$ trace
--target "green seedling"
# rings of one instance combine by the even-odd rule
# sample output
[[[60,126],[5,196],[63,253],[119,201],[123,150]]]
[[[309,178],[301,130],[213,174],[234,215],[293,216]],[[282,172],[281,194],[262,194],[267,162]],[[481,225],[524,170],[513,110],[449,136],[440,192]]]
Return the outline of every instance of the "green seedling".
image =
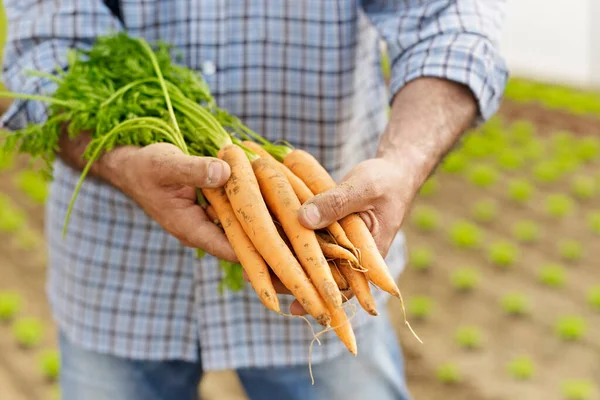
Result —
[[[423,206],[414,210],[412,214],[412,221],[420,231],[425,232],[432,232],[438,229],[439,225],[439,221],[440,217],[437,211],[429,207],[423,207]]]
[[[468,178],[470,182],[476,186],[480,187],[485,188],[489,187],[495,184],[498,179],[498,174],[496,170],[492,167],[488,165],[481,164],[473,167],[468,171]]]
[[[0,231],[11,233],[14,233],[18,231],[25,225],[26,221],[26,214],[21,210],[15,208],[10,205],[8,207],[0,208]]]
[[[414,318],[420,320],[424,320],[428,318],[431,314],[433,310],[434,305],[432,300],[428,297],[424,296],[414,296],[409,299],[407,306],[407,310],[409,314]]]
[[[557,334],[562,340],[567,341],[575,341],[579,340],[586,334],[587,330],[587,326],[586,322],[583,318],[576,316],[563,316],[558,319],[556,323],[555,328]]]
[[[561,390],[563,395],[566,400],[591,400],[595,392],[595,388],[593,383],[589,381],[585,380],[578,380],[570,379],[562,382],[561,386]]]
[[[39,365],[40,363],[40,369],[44,377],[50,381],[54,381],[58,378],[60,370],[60,358],[58,353],[56,350],[44,351],[40,356]]]
[[[480,277],[478,269],[470,268],[460,268],[453,272],[451,276],[451,282],[454,288],[458,290],[463,292],[470,291],[476,287],[479,282]]]
[[[475,225],[469,222],[465,221],[458,221],[452,225],[450,232],[450,237],[452,242],[456,247],[461,248],[476,248],[481,244],[483,235],[480,229]]]
[[[481,331],[477,327],[473,326],[464,326],[458,328],[455,334],[455,339],[458,345],[462,348],[469,349],[473,349],[481,347],[482,337]]]
[[[462,376],[458,368],[455,364],[451,363],[445,363],[437,367],[436,376],[439,381],[445,384],[453,384],[458,383],[462,380]]]
[[[508,148],[500,151],[496,154],[496,160],[498,164],[502,169],[507,170],[516,170],[522,168],[525,163],[525,158],[523,154],[515,151],[514,149]]]
[[[454,174],[463,172],[466,168],[468,164],[468,160],[466,156],[459,152],[455,151],[448,154],[445,158],[440,168],[443,172]]]
[[[505,313],[512,316],[521,316],[529,313],[530,309],[529,301],[526,296],[520,293],[508,293],[503,296],[500,301],[501,306]]]
[[[508,187],[508,197],[514,202],[520,204],[526,204],[528,200],[532,197],[534,191],[534,187],[527,181],[522,179],[514,179],[509,182]]]
[[[516,240],[521,243],[525,243],[529,244],[537,242],[540,236],[540,229],[538,225],[534,221],[528,220],[517,221],[513,226],[513,234]]]
[[[534,125],[530,121],[524,120],[519,120],[512,124],[508,133],[510,137],[513,142],[519,145],[523,145],[531,142],[534,138],[534,134],[535,130]]]
[[[429,197],[433,195],[438,192],[439,188],[439,184],[438,180],[434,177],[429,177],[424,183],[421,187],[419,191],[419,194],[424,197]]]
[[[576,171],[581,165],[581,161],[577,158],[575,154],[571,152],[567,153],[562,153],[555,156],[555,162],[559,171],[561,172],[561,177],[568,173]]]
[[[540,269],[538,277],[539,281],[543,284],[550,287],[555,288],[559,288],[565,286],[566,277],[566,273],[565,269],[561,266],[557,264],[547,264]]]
[[[497,115],[494,115],[485,122],[479,129],[489,135],[504,135],[505,126],[503,118]]]
[[[41,204],[45,202],[48,195],[48,183],[45,177],[38,172],[32,171],[22,171],[17,177],[17,186],[30,198],[35,202]]]
[[[588,200],[592,198],[596,195],[598,189],[597,184],[594,178],[589,176],[577,176],[573,178],[571,186],[571,192],[573,195],[575,197],[582,200]]]
[[[430,268],[433,263],[434,258],[433,251],[428,247],[423,246],[421,247],[413,248],[409,255],[410,260],[410,264],[413,269],[420,271],[426,271]]]
[[[10,291],[2,291],[0,294],[0,321],[8,321],[14,319],[15,315],[20,311],[22,304],[22,298],[18,293]]]
[[[547,161],[543,161],[536,164],[533,168],[533,175],[536,181],[543,183],[552,183],[558,181],[562,174],[562,172],[559,163]]]
[[[576,142],[576,138],[571,132],[565,131],[560,131],[552,134],[550,140],[551,145],[553,149],[560,151],[564,151],[566,149],[573,149]]]
[[[489,200],[483,200],[474,204],[472,211],[472,216],[477,222],[486,223],[493,221],[497,217],[498,211],[496,202]]]
[[[542,141],[534,138],[529,143],[525,144],[521,150],[521,152],[525,160],[536,162],[541,160],[544,158],[546,147]]]
[[[600,311],[600,285],[595,285],[590,288],[587,293],[587,301],[590,306],[596,310]]]
[[[600,211],[596,211],[598,212],[592,212],[588,214],[586,218],[588,227],[594,234],[599,235],[600,235]]]
[[[534,376],[535,372],[535,366],[533,362],[530,357],[524,356],[519,356],[510,361],[507,366],[508,373],[515,379],[520,380],[529,380]]]
[[[26,348],[32,348],[38,346],[42,339],[44,330],[41,321],[33,318],[23,318],[16,321],[13,327],[13,334],[18,344]]]
[[[486,137],[485,137],[479,133],[475,132],[465,136],[462,145],[462,151],[467,155],[473,158],[483,158],[487,156],[492,153],[493,149]]]
[[[594,160],[600,157],[600,139],[593,137],[586,137],[580,140],[576,148],[577,155],[580,160],[584,162],[589,162]]]
[[[567,261],[572,261],[570,262],[578,261],[582,258],[584,250],[583,245],[579,242],[575,240],[564,240],[559,242],[558,246],[559,254],[561,258]]]
[[[513,244],[509,242],[505,241],[498,241],[491,244],[488,250],[488,256],[491,262],[497,266],[506,267],[512,266],[519,258],[519,249]]]
[[[546,209],[547,213],[551,216],[555,218],[561,218],[569,215],[572,211],[574,207],[574,202],[570,197],[563,194],[552,194],[547,196],[545,201]]]

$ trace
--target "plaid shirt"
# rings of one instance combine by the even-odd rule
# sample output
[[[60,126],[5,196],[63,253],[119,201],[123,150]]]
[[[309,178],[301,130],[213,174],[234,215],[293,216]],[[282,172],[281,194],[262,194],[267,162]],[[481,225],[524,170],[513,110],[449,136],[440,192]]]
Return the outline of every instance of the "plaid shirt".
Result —
[[[182,51],[184,65],[204,73],[218,103],[269,139],[283,139],[314,154],[337,180],[361,160],[373,157],[386,122],[388,98],[409,81],[422,76],[442,77],[469,85],[478,100],[482,120],[496,112],[508,75],[496,45],[504,12],[502,1],[483,0],[379,1],[323,0],[123,0],[121,9],[125,27],[131,35],[170,42]],[[195,259],[194,250],[182,246],[121,192],[92,178],[86,180],[74,209],[67,236],[61,237],[62,222],[79,173],[57,160],[47,211],[46,231],[49,249],[49,271],[47,289],[55,318],[63,331],[77,344],[88,349],[136,359],[170,359],[201,360],[206,369],[283,365],[307,363],[312,333],[303,320],[283,317],[266,310],[250,287],[241,292],[219,294],[218,287],[222,274],[214,258]],[[4,80],[12,91],[49,94],[55,89],[51,81],[25,75],[24,70],[33,68],[51,72],[58,66],[64,66],[68,47],[88,47],[97,36],[124,28],[100,0],[5,0],[10,29],[5,57]],[[40,102],[16,101],[3,119],[6,126],[19,129],[26,121],[44,121],[46,109]],[[313,363],[332,358],[346,350],[331,331],[313,351]],[[404,266],[404,236],[399,234],[386,259],[397,277]],[[387,89],[380,68],[380,39],[386,40],[392,64],[391,91]],[[374,319],[360,310],[352,320],[359,340],[364,326]],[[387,295],[376,289],[380,309],[385,307]],[[292,300],[285,296],[281,300],[283,311]]]

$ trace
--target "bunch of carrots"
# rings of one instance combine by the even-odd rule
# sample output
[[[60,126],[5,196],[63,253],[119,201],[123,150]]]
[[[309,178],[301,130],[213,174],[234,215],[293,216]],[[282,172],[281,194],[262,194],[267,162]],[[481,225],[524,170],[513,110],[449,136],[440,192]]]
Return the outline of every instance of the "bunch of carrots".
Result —
[[[281,314],[279,303],[271,278],[273,272],[318,323],[334,331],[352,354],[357,354],[356,339],[343,304],[353,292],[361,307],[373,316],[378,315],[370,283],[400,299],[400,291],[362,218],[354,213],[322,230],[313,231],[299,224],[298,213],[301,205],[313,197],[335,187],[336,183],[315,158],[307,152],[284,145],[270,143],[216,104],[201,75],[171,62],[170,46],[160,43],[155,51],[144,40],[121,33],[100,38],[90,50],[72,51],[66,70],[50,74],[37,71],[31,72],[56,82],[57,88],[50,97],[4,92],[2,96],[41,101],[51,105],[45,123],[31,125],[7,135],[2,145],[3,151],[27,153],[46,162],[47,171],[51,174],[58,141],[68,123],[68,135],[73,138],[83,131],[91,132],[92,138],[84,156],[88,160],[72,199],[65,222],[65,233],[73,205],[80,187],[92,164],[102,153],[120,145],[147,145],[159,142],[169,142],[180,148],[185,154],[218,157],[229,164],[232,175],[223,188],[198,190],[198,202],[224,231],[260,301],[269,309]]]

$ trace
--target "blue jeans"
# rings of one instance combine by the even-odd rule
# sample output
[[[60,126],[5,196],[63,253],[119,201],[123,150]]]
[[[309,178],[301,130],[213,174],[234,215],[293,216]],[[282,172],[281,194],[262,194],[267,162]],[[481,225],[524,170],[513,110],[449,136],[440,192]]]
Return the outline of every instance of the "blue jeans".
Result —
[[[286,367],[238,369],[237,373],[250,400],[341,400],[411,400],[405,384],[403,358],[394,332],[384,312],[370,327],[364,341],[358,343],[359,355],[355,357],[348,353],[325,363],[313,365],[315,385],[311,385],[307,365]],[[61,366],[61,383],[63,400],[188,400],[197,399],[198,385],[202,375],[202,364],[179,361],[149,361],[131,360],[84,350],[73,345],[62,334],[60,338]]]

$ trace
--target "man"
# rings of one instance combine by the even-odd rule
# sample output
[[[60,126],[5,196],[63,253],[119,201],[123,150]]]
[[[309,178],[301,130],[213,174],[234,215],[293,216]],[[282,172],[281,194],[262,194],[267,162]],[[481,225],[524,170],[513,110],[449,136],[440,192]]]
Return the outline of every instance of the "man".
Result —
[[[316,0],[129,0],[107,4],[99,0],[5,0],[10,25],[4,72],[9,90],[32,93],[51,93],[55,86],[50,80],[25,75],[24,69],[37,68],[53,74],[57,65],[64,66],[68,48],[87,48],[97,36],[124,29],[151,42],[161,38],[181,51],[184,64],[203,73],[219,105],[240,117],[244,122],[270,140],[285,140],[314,154],[342,185],[304,205],[298,217],[306,227],[320,228],[352,212],[361,212],[396,277],[404,264],[404,237],[397,232],[417,190],[466,128],[489,117],[497,110],[508,75],[497,46],[504,5],[502,1],[480,0],[384,1]],[[194,187],[222,186],[231,172],[226,164],[214,159],[185,156],[167,144],[117,148],[102,157],[82,187],[65,239],[60,233],[68,201],[78,177],[86,135],[79,140],[62,139],[47,211],[47,235],[49,246],[48,295],[61,333],[62,383],[64,399],[193,399],[203,370],[234,368],[251,399],[410,399],[404,380],[401,353],[385,312],[374,318],[359,311],[352,321],[357,335],[359,356],[350,356],[332,332],[313,349],[312,358],[315,386],[308,379],[309,346],[313,336],[304,321],[267,312],[249,287],[241,293],[217,292],[221,274],[214,257],[195,259],[193,247],[198,247],[219,258],[236,259],[225,237],[194,203]],[[41,103],[16,101],[3,120],[10,128],[18,128],[27,121],[43,121],[46,109]],[[379,38],[387,40],[392,72],[389,96],[379,68]],[[389,298],[375,289],[381,311]],[[292,305],[289,296],[282,296],[283,308]],[[392,105],[389,123],[387,116],[388,99]],[[304,313],[296,303],[291,312]]]

